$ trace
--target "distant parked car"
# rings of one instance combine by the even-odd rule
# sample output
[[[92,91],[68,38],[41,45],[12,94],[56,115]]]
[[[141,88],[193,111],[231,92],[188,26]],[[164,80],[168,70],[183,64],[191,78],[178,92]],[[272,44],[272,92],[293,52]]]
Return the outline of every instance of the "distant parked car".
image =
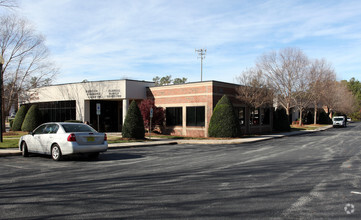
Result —
[[[46,123],[41,125],[27,135],[22,136],[19,141],[19,149],[24,157],[27,157],[31,153],[36,153],[50,155],[55,161],[61,160],[62,156],[79,153],[87,154],[92,158],[97,158],[100,152],[104,152],[108,150],[107,135],[103,133],[98,132],[88,125],[79,123],[55,122],[51,123]]]
[[[345,116],[336,116],[332,118],[333,123],[333,127],[346,127],[346,125],[347,121]]]
[[[352,119],[348,117],[347,120],[347,122],[352,122]]]

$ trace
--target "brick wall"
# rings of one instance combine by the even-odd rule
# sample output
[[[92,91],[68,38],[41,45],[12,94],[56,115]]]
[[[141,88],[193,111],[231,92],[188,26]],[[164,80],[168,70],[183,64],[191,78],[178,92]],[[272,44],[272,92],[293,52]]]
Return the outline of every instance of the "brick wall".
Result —
[[[162,129],[164,133],[168,134],[195,137],[208,137],[208,127],[210,119],[212,115],[213,109],[219,100],[223,95],[227,95],[235,107],[245,107],[245,105],[238,100],[236,89],[239,85],[215,81],[207,81],[205,82],[191,83],[176,85],[153,87],[148,88],[147,97],[155,100],[155,106],[164,108],[171,107],[182,107],[182,126],[166,126]],[[198,126],[186,126],[186,109],[191,106],[205,106],[205,125],[200,127]],[[251,132],[260,133],[271,130],[271,126],[264,126],[254,127],[251,129],[248,125],[242,128],[243,133],[249,133]]]

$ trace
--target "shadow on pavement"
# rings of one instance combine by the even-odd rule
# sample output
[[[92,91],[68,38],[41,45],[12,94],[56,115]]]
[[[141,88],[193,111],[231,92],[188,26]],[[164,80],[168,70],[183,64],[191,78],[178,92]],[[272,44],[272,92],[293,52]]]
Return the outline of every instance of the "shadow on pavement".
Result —
[[[87,162],[94,161],[111,161],[126,160],[143,158],[143,156],[138,154],[117,153],[100,153],[99,158],[93,159],[94,158],[89,158],[88,155],[84,154],[79,154],[69,155],[63,156],[62,160],[59,162],[70,161],[83,161]],[[31,154],[30,153],[29,158],[40,158],[52,160],[51,156],[49,155],[35,154]]]

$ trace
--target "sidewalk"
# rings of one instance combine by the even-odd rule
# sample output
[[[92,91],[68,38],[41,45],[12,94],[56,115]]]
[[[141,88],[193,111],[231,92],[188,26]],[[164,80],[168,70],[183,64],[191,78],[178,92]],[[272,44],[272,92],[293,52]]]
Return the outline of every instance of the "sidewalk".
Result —
[[[142,147],[156,146],[163,145],[186,144],[214,144],[212,145],[221,144],[239,144],[256,142],[268,140],[277,138],[281,138],[289,136],[302,135],[326,130],[332,127],[331,125],[319,128],[315,130],[305,130],[289,132],[273,134],[269,135],[262,135],[253,137],[232,139],[214,140],[215,139],[209,140],[198,139],[178,140],[173,139],[165,140],[159,140],[138,142],[120,143],[108,144],[108,150],[121,148]],[[17,156],[22,154],[17,148],[9,148],[7,149],[0,149],[0,157],[9,156]]]

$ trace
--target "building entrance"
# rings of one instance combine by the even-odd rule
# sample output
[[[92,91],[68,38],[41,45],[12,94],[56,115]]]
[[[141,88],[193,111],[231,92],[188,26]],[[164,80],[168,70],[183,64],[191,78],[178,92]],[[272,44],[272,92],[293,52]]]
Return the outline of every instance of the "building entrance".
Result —
[[[90,124],[91,124],[93,128],[98,129],[97,113],[96,104],[99,103],[100,105],[99,126],[99,132],[120,132],[122,127],[122,123],[121,118],[122,118],[121,111],[121,106],[122,102],[118,101],[111,101],[95,100],[91,100],[90,103]]]

